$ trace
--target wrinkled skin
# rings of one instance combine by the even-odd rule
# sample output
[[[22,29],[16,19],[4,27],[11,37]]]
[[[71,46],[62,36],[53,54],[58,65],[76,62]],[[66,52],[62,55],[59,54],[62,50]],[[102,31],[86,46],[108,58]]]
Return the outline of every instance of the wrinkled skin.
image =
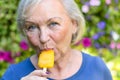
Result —
[[[27,19],[25,21],[25,32],[27,36],[28,40],[30,43],[34,48],[37,52],[37,54],[39,54],[41,50],[52,49],[54,50],[55,54],[55,65],[53,69],[49,69],[49,71],[57,72],[57,71],[55,68],[61,69],[61,75],[62,73],[64,78],[74,74],[78,70],[80,66],[75,66],[75,62],[79,61],[78,64],[81,63],[79,59],[81,59],[79,55],[74,53],[79,53],[76,51],[75,51],[70,47],[72,36],[76,31],[76,21],[72,20],[69,16],[65,9],[64,8],[62,4],[59,0],[43,0],[41,3],[34,8],[31,8],[29,11],[28,9],[25,15],[27,16],[28,15]],[[31,59],[31,61],[36,68],[37,70],[36,70],[32,72],[26,76],[21,79],[24,80],[47,80],[46,77],[55,77],[59,78],[59,75],[58,77],[56,72],[56,76],[52,76],[47,74],[36,66],[37,62],[36,56],[32,56]],[[62,70],[67,64],[66,63],[68,62],[73,63],[74,67],[71,66],[71,72],[66,71],[65,76],[62,71]],[[74,55],[74,57],[77,56],[76,58],[73,59],[71,56],[72,56]],[[69,66],[68,67],[64,69],[67,69],[67,71]],[[60,70],[58,70],[59,73],[60,71]],[[33,13],[30,13],[31,12]],[[77,58],[78,57],[80,58]]]

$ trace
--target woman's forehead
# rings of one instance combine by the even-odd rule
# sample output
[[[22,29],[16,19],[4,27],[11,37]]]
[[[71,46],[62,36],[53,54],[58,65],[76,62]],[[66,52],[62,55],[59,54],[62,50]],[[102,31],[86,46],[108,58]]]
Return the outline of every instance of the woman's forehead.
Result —
[[[64,7],[61,1],[59,0],[42,0],[38,5],[37,1],[35,5],[35,3],[31,5],[26,6],[25,10],[26,12],[33,11],[35,10],[33,9],[36,9],[37,7],[37,9],[50,11],[54,10],[58,11],[57,10],[61,11],[60,10],[64,9]],[[27,9],[27,7],[28,7],[28,8]],[[36,10],[36,12],[37,12],[37,11]]]
[[[36,5],[36,7],[34,8],[30,8],[30,10],[27,10],[28,12],[27,11],[25,15],[29,18],[26,19],[35,19],[40,18],[38,19],[43,18],[47,18],[60,17],[62,14],[62,16],[67,14],[66,13],[66,12],[63,6],[59,0],[56,0],[53,2],[49,0],[43,0],[40,4]]]

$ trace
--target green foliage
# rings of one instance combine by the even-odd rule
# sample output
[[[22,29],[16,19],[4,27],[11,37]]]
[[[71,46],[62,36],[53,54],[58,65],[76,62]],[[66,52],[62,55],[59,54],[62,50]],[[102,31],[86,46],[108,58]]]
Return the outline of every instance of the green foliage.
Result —
[[[16,13],[18,2],[18,0],[0,0],[0,22],[1,20],[0,25],[0,49],[11,50],[14,52],[16,52],[18,49],[18,43],[20,40],[18,32],[16,28]]]
[[[84,45],[79,44],[79,46],[75,46],[75,48],[85,51],[93,55],[98,55],[102,57],[105,61],[107,65],[111,71],[114,80],[119,80],[120,78],[120,67],[119,63],[120,64],[119,60],[120,56],[120,46],[119,48],[120,42],[120,20],[120,16],[119,11],[120,13],[120,7],[119,0],[74,0],[78,3],[78,5],[82,11],[85,17],[86,21],[86,28],[89,33],[86,32],[84,36],[85,37],[87,37],[91,39],[92,44],[89,48],[88,46],[86,49]],[[97,35],[101,32],[105,32],[101,36]],[[96,5],[95,1],[97,2],[100,2],[100,4]],[[95,2],[90,3],[90,1],[94,1]],[[96,44],[97,42],[97,46]],[[98,45],[99,43],[99,47]],[[108,2],[109,1],[111,2]],[[105,28],[102,28],[103,27]]]

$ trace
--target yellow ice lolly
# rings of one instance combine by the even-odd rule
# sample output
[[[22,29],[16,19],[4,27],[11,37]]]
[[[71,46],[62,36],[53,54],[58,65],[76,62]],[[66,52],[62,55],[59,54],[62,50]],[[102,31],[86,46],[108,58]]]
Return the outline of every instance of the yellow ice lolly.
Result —
[[[52,50],[45,50],[41,52],[39,56],[38,63],[38,65],[39,67],[44,69],[51,68],[54,66],[54,51]]]

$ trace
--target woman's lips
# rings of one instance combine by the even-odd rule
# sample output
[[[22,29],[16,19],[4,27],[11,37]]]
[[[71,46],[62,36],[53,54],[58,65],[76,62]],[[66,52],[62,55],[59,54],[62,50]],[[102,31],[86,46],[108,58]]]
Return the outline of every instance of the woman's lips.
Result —
[[[39,50],[41,51],[46,50],[53,50],[53,48],[48,48],[44,49]]]

